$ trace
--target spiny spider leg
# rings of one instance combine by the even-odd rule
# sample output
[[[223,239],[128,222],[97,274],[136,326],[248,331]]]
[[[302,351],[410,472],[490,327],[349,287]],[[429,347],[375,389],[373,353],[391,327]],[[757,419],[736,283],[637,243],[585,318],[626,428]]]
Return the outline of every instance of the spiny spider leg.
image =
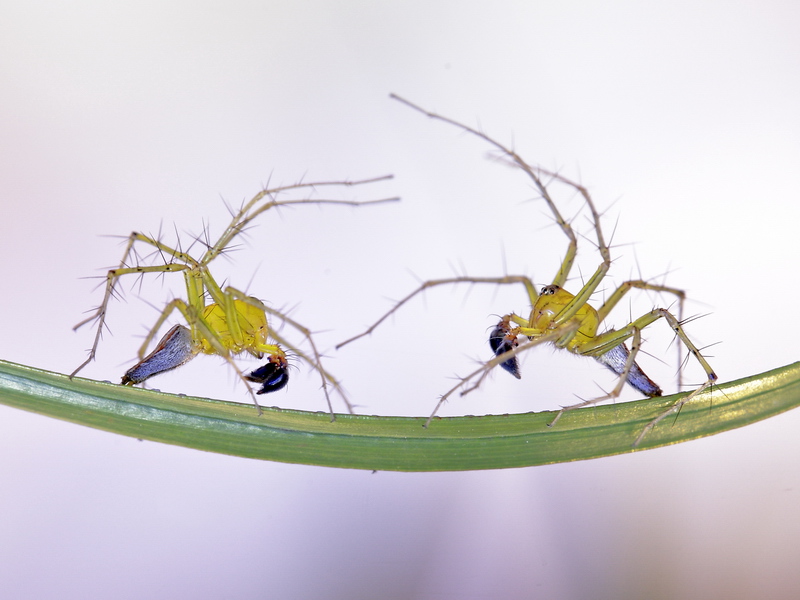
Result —
[[[554,331],[520,344],[516,343],[511,347],[499,353],[493,358],[487,361],[474,371],[466,376],[461,378],[459,382],[442,395],[423,426],[427,428],[441,407],[455,392],[460,390],[462,396],[478,388],[491,371],[498,365],[509,370],[502,365],[512,362],[516,363],[516,357],[519,353],[548,342],[554,342],[559,336],[563,335],[564,331]],[[572,322],[564,330],[577,329],[577,322]],[[474,379],[474,383],[468,387],[465,387],[467,383]]]
[[[474,277],[462,276],[458,277],[426,281],[405,297],[400,300],[386,313],[364,331],[336,345],[335,349],[339,349],[361,338],[371,334],[374,330],[413,298],[430,288],[442,285],[446,285],[464,283],[474,284],[478,283],[503,284],[512,284],[519,283],[523,284],[530,294],[537,296],[533,282],[526,276],[516,275],[509,275],[501,277]]]

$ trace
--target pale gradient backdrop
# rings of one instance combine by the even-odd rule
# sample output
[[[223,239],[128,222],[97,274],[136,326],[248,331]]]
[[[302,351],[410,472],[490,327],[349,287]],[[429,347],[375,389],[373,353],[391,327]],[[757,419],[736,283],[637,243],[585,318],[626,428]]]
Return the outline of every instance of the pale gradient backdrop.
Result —
[[[387,99],[390,91],[488,132],[526,157],[589,185],[615,239],[612,285],[641,274],[689,291],[688,314],[705,315],[688,326],[723,380],[755,374],[797,360],[798,224],[800,193],[800,8],[786,2],[492,2],[9,2],[0,3],[0,272],[3,289],[1,358],[68,373],[84,359],[93,332],[70,330],[102,296],[92,277],[118,262],[122,249],[114,237],[134,230],[220,233],[228,218],[223,202],[239,203],[267,184],[396,174],[394,181],[346,193],[350,198],[402,195],[400,204],[357,209],[305,207],[264,216],[232,261],[219,261],[219,277],[248,290],[310,326],[363,413],[426,415],[439,395],[488,352],[487,331],[498,313],[526,310],[522,289],[438,289],[415,301],[371,337],[337,352],[332,346],[362,329],[425,278],[523,273],[548,284],[565,250],[564,241],[521,174],[486,160],[487,146]],[[797,597],[800,585],[796,554],[800,539],[800,412],[789,413],[747,428],[670,448],[580,463],[494,472],[430,474],[372,473],[260,462],[137,441],[0,406],[0,585],[7,598],[396,599]],[[443,415],[554,409],[613,381],[600,365],[541,348],[525,357],[521,382],[499,372],[479,392],[445,406]],[[116,381],[132,362],[141,336],[177,287],[155,280],[113,304],[98,358],[82,375]],[[203,357],[152,383],[161,389],[247,402],[243,388],[220,358]],[[672,392],[676,365],[665,324],[648,329],[645,365]],[[324,410],[317,379],[301,366],[288,388],[265,400],[283,407]],[[663,300],[634,292],[612,320],[618,326]],[[586,242],[574,285],[598,263]],[[577,199],[563,198],[567,215],[578,209]],[[694,365],[687,378],[701,381]]]

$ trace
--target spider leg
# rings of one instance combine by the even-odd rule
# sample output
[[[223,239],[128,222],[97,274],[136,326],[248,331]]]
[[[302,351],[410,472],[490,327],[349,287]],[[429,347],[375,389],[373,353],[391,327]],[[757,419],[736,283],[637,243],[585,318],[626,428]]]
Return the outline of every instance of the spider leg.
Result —
[[[102,302],[95,310],[92,315],[75,325],[72,330],[77,330],[87,323],[96,322],[96,331],[93,343],[86,360],[77,367],[68,377],[72,378],[91,362],[95,359],[97,350],[103,332],[109,302],[114,295],[116,284],[120,277],[131,274],[160,273],[183,271],[191,268],[190,264],[185,264],[178,262],[169,262],[163,265],[141,266],[129,267],[128,263],[136,242],[143,242],[153,246],[163,253],[169,254],[180,259],[188,259],[192,265],[195,261],[186,255],[163,244],[157,240],[134,231],[129,237],[119,268],[109,270],[106,275],[105,291]]]
[[[561,330],[547,333],[536,338],[520,344],[496,356],[483,364],[476,370],[464,377],[460,378],[459,382],[441,396],[434,409],[423,426],[428,427],[442,405],[457,391],[461,390],[461,396],[465,395],[478,388],[494,367],[509,361],[520,353],[542,344],[554,341],[565,332]],[[567,324],[566,329],[577,329],[578,322]],[[476,380],[471,385],[467,386],[472,380]]]
[[[641,330],[660,319],[664,319],[677,336],[695,358],[706,373],[707,379],[699,388],[675,402],[672,406],[650,422],[639,435],[633,445],[637,446],[648,432],[668,415],[679,410],[683,405],[714,384],[718,378],[714,371],[695,345],[686,334],[677,318],[664,308],[657,308],[637,319],[625,327],[607,332],[577,346],[574,351],[579,354],[597,358],[617,347],[628,338],[633,338],[633,343],[622,374],[614,390],[606,395],[562,408],[550,424],[554,425],[565,411],[590,405],[619,395],[623,385],[629,378],[635,363],[635,357],[639,350],[641,341]]]
[[[684,308],[684,304],[686,299],[686,295],[685,291],[677,288],[653,284],[649,282],[640,280],[632,280],[621,283],[619,286],[608,298],[601,307],[597,310],[600,322],[604,321],[610,312],[629,291],[633,288],[671,294],[677,298],[678,304],[678,311],[677,318],[679,322],[683,322]],[[682,350],[682,339],[678,336],[677,341],[678,364],[681,364]],[[682,389],[682,369],[678,369],[677,373],[678,381],[678,389]]]
[[[639,350],[641,343],[641,334],[639,328],[634,328],[631,333],[632,341],[632,346],[630,351],[622,344],[613,347],[611,351],[615,353],[614,361],[617,363],[611,369],[620,375],[615,386],[612,391],[604,395],[561,408],[554,418],[547,426],[553,427],[566,411],[577,409],[592,405],[607,400],[617,398],[621,393],[625,383],[630,383],[631,374],[634,370],[635,358]],[[625,358],[622,364],[618,364],[623,355],[617,349],[621,346],[625,349]],[[656,388],[657,392],[652,395],[660,395],[661,391],[648,377],[647,380]]]
[[[431,288],[443,285],[466,283],[472,284],[485,283],[500,285],[520,283],[524,286],[529,297],[534,301],[538,295],[532,281],[527,276],[517,275],[509,275],[501,277],[476,277],[464,276],[426,281],[405,297],[400,300],[386,313],[364,331],[336,345],[337,350],[350,343],[370,334],[380,325],[416,296]]]

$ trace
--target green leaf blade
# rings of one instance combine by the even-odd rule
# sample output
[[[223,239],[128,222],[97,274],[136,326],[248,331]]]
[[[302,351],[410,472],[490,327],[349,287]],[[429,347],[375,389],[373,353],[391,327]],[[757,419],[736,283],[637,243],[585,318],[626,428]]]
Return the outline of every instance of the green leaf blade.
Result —
[[[555,427],[547,427],[555,412],[436,418],[426,430],[424,417],[341,415],[332,423],[327,413],[266,408],[260,417],[252,405],[174,395],[76,378],[0,361],[0,403],[91,427],[133,437],[248,458],[354,469],[411,471],[446,471],[521,467],[589,459],[673,444],[741,427],[800,405],[800,362],[753,377],[723,384],[687,403],[676,417],[671,415],[646,436],[638,448],[631,447],[639,432],[653,419],[674,403],[678,396],[674,396],[592,407],[566,412]]]

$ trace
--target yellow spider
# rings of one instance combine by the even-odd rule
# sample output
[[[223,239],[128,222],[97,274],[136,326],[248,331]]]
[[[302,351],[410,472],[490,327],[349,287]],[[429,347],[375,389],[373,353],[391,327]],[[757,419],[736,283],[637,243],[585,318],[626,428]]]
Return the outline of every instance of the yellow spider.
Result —
[[[352,409],[338,381],[321,365],[321,357],[310,330],[283,313],[231,286],[220,286],[209,271],[210,263],[225,252],[233,241],[259,215],[275,207],[304,204],[332,204],[357,206],[398,200],[394,198],[365,201],[280,197],[292,193],[313,194],[316,188],[355,186],[387,180],[391,175],[367,180],[306,183],[301,183],[262,190],[240,208],[218,240],[213,244],[202,241],[207,250],[199,258],[150,236],[136,232],[130,234],[119,268],[108,270],[105,279],[105,293],[101,303],[88,318],[77,324],[75,330],[91,322],[96,322],[96,333],[88,357],[70,376],[74,376],[94,359],[104,327],[108,306],[120,278],[127,275],[179,272],[183,274],[186,287],[186,298],[176,298],[167,303],[139,349],[139,362],[124,374],[121,383],[128,385],[138,384],[153,376],[180,366],[201,353],[221,356],[243,380],[260,384],[257,394],[269,393],[285,387],[288,382],[288,366],[286,352],[281,345],[303,360],[319,373],[328,407],[332,418],[334,414],[328,388],[329,384],[342,398],[351,413]],[[291,344],[270,325],[267,314],[298,331],[304,338],[310,351],[306,352]],[[173,326],[146,357],[146,351],[165,322],[176,309],[181,313],[187,324]],[[245,352],[260,359],[267,355],[267,363],[247,374],[243,373],[232,358]],[[137,247],[143,244],[155,249],[151,256],[158,260],[158,264],[142,264]],[[247,387],[260,414],[260,408],[252,389]]]
[[[662,390],[642,370],[635,360],[641,344],[641,330],[659,319],[664,319],[706,372],[707,380],[690,394],[680,399],[668,410],[649,423],[635,441],[634,446],[660,421],[716,382],[717,376],[682,328],[680,319],[664,308],[654,309],[623,327],[598,333],[599,326],[605,321],[611,311],[631,288],[674,294],[678,299],[681,316],[685,294],[682,290],[638,280],[626,281],[619,286],[598,310],[588,303],[610,268],[611,258],[600,224],[600,217],[588,192],[584,187],[550,171],[532,167],[513,151],[477,130],[437,114],[429,112],[393,94],[392,98],[431,118],[450,124],[487,142],[502,153],[505,160],[525,173],[548,206],[557,223],[569,240],[567,252],[553,281],[539,290],[526,275],[509,275],[502,277],[458,277],[428,281],[401,300],[386,314],[364,332],[339,344],[338,348],[368,334],[411,299],[425,290],[440,285],[462,283],[523,284],[531,306],[530,315],[522,316],[512,313],[503,316],[490,335],[489,342],[495,356],[443,394],[426,423],[427,427],[443,403],[458,390],[464,395],[479,386],[491,369],[498,365],[517,378],[521,378],[517,356],[519,352],[547,342],[575,354],[594,358],[620,376],[616,387],[605,395],[562,408],[550,424],[554,425],[565,412],[619,396],[626,382],[646,396],[661,396]],[[560,213],[549,192],[544,179],[571,187],[582,196],[591,214],[601,261],[595,272],[577,293],[573,294],[564,289],[577,254],[577,237],[570,224]],[[624,343],[629,339],[633,340],[630,349]]]

